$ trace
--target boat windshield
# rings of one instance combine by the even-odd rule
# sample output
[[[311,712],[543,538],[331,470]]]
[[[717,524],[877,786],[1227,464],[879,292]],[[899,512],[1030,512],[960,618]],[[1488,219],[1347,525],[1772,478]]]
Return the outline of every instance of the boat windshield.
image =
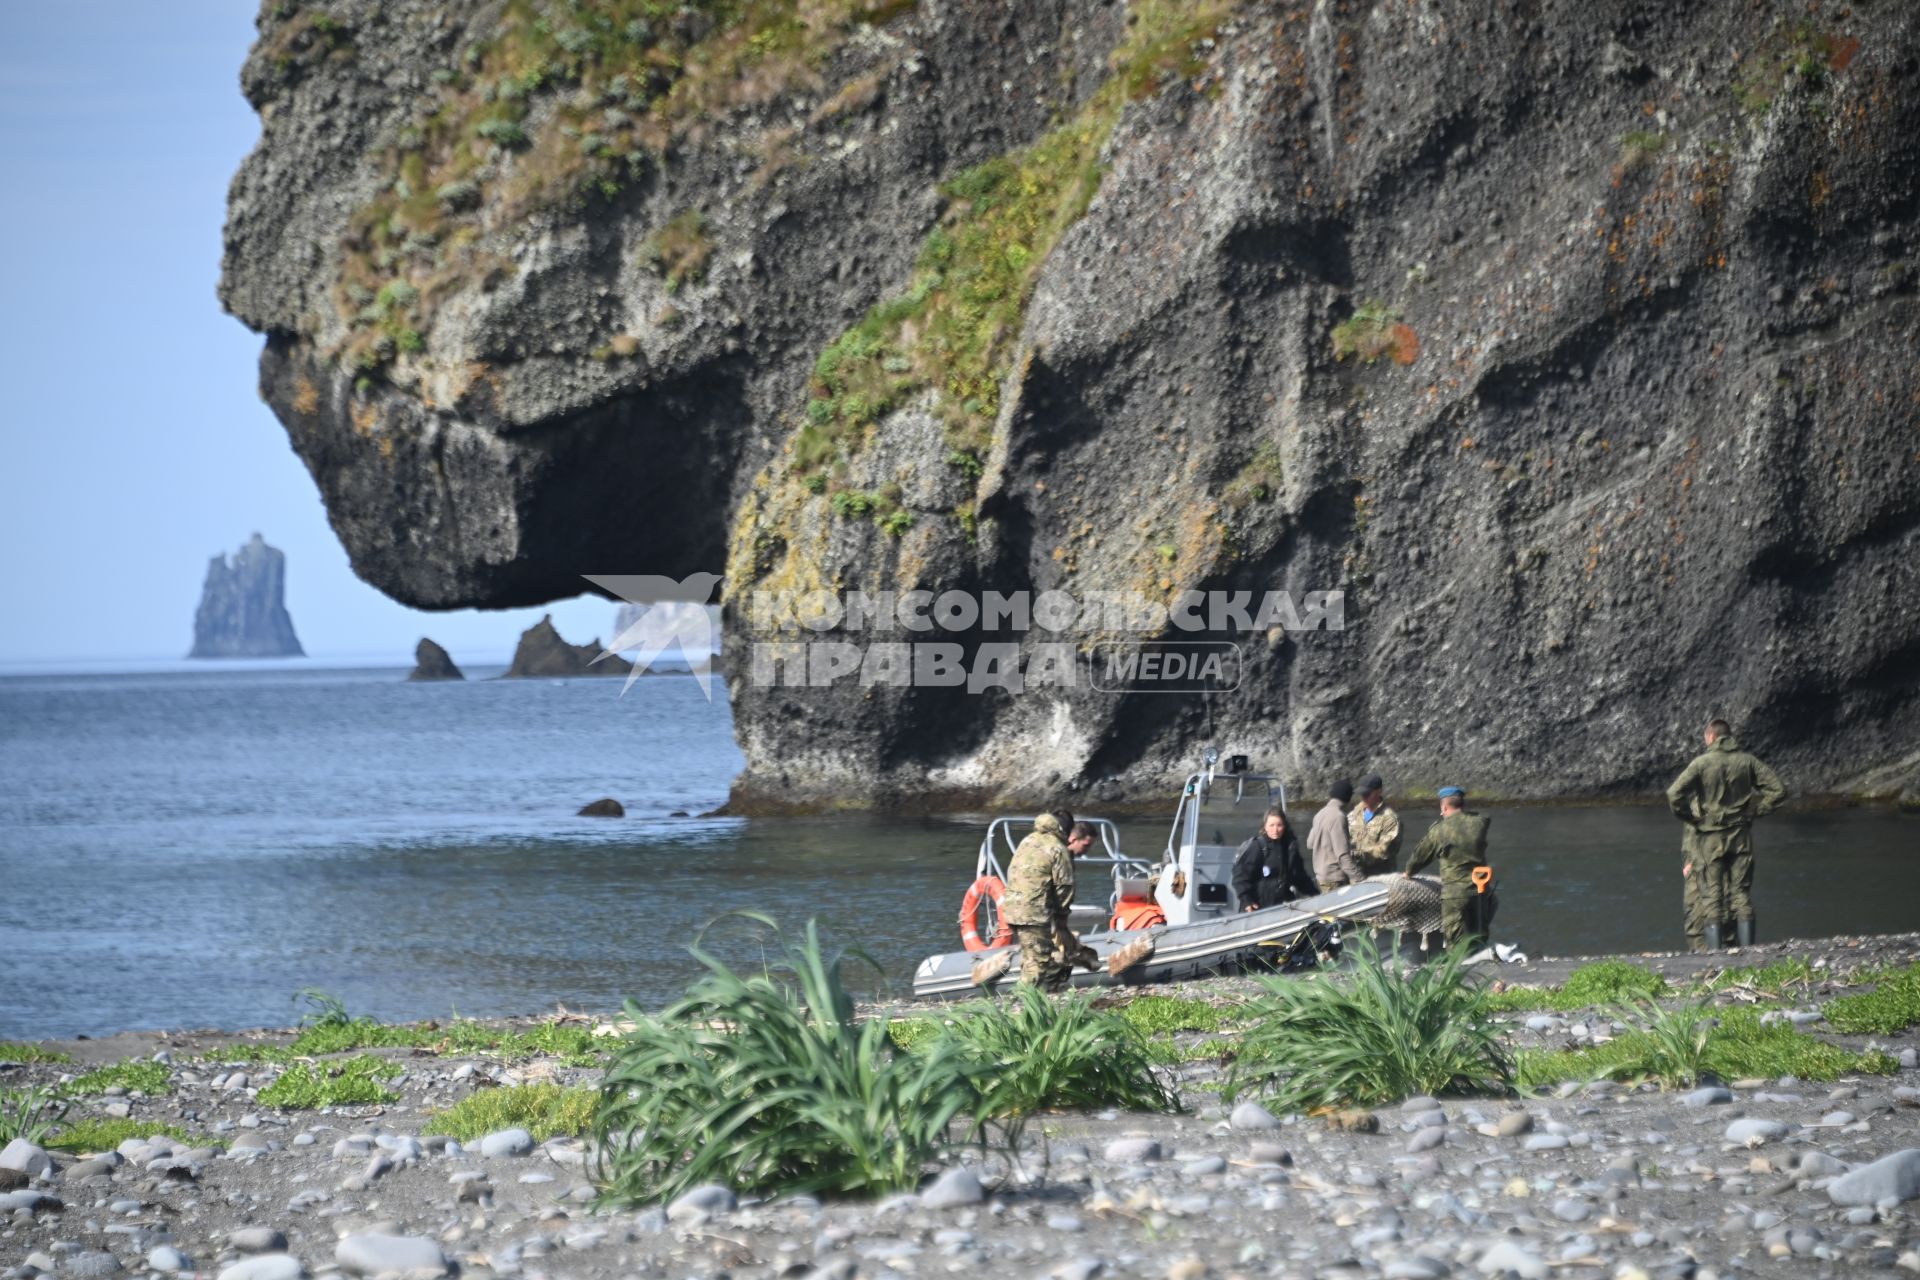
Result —
[[[1185,834],[1187,842],[1196,845],[1238,845],[1260,830],[1266,810],[1274,806],[1284,806],[1284,789],[1279,779],[1264,775],[1242,774],[1234,775],[1196,776],[1189,786],[1191,828]]]

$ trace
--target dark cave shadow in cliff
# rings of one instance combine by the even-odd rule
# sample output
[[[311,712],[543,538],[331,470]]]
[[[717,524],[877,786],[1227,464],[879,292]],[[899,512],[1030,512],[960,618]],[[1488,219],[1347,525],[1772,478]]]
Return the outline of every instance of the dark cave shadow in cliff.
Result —
[[[572,417],[517,434],[543,446],[536,466],[548,472],[548,482],[529,485],[538,500],[523,516],[526,545],[536,553],[539,566],[520,589],[527,599],[500,603],[539,603],[592,590],[580,577],[587,573],[658,574],[678,579],[697,572],[721,573],[726,564],[728,498],[741,447],[751,425],[751,410],[744,395],[745,358],[736,357],[675,381],[616,399]]]

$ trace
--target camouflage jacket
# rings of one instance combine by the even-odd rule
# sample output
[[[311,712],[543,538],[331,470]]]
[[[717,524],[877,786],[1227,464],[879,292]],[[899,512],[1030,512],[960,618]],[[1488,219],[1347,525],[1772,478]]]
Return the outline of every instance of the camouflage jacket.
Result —
[[[1398,854],[1402,833],[1399,816],[1390,806],[1384,807],[1368,821],[1362,804],[1356,804],[1347,817],[1350,842],[1354,855],[1370,875],[1393,869]]]
[[[1695,829],[1708,833],[1740,828],[1780,806],[1787,794],[1777,775],[1754,756],[1739,749],[1731,734],[1716,739],[1707,751],[1696,757],[1666,791],[1671,812]]]
[[[1021,841],[1008,868],[1008,884],[1002,905],[1003,918],[1011,925],[1043,925],[1055,921],[1066,922],[1075,889],[1073,866],[1062,829],[1051,814],[1041,814],[1035,821],[1034,830]]]
[[[1464,811],[1456,811],[1441,818],[1420,841],[1407,865],[1407,875],[1415,874],[1435,862],[1444,886],[1470,885],[1472,868],[1485,864],[1487,833],[1491,821],[1485,816]]]

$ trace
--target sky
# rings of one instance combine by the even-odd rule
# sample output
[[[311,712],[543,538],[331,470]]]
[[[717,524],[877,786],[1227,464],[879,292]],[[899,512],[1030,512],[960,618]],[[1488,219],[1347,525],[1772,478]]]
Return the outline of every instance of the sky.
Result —
[[[407,663],[421,635],[440,641],[458,662],[504,660],[520,632],[550,610],[562,635],[575,642],[609,638],[616,606],[596,596],[565,601],[546,609],[428,613],[403,607],[356,578],[327,521],[316,487],[256,390],[260,338],[223,312],[216,296],[227,185],[258,137],[257,120],[239,90],[239,70],[253,39],[256,4],[241,0],[66,0],[50,5],[13,0],[0,11],[0,338],[0,540],[0,665],[150,663],[184,656],[209,558],[238,549],[256,530],[287,555],[287,606],[307,654],[322,659]]]

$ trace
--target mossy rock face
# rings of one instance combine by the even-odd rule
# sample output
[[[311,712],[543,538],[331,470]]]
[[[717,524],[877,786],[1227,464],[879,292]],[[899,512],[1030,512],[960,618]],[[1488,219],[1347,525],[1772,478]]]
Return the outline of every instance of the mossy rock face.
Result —
[[[1167,603],[1189,589],[1343,592],[1345,630],[1221,629],[1242,656],[1238,679],[1201,697],[1053,690],[775,689],[735,680],[744,806],[1027,804],[1072,788],[1155,807],[1208,742],[1294,777],[1334,774],[1365,757],[1398,778],[1458,778],[1512,799],[1644,793],[1682,766],[1699,708],[1717,707],[1797,790],[1919,800],[1906,759],[1916,698],[1904,674],[1920,636],[1911,540],[1920,476],[1899,407],[1920,395],[1920,309],[1900,217],[1920,155],[1920,104],[1900,77],[1917,50],[1899,5],[1802,16],[1729,6],[1669,6],[1597,57],[1585,15],[1571,10],[1437,42],[1417,7],[1320,14],[1306,4],[1040,0],[1006,9],[833,0],[823,5],[715,2],[664,18],[633,1],[342,0],[325,11],[268,6],[243,82],[264,132],[233,186],[221,298],[266,339],[261,387],[315,478],[359,575],[418,607],[520,607],[573,595],[612,549],[645,549],[625,573],[719,572],[736,626],[756,590],[1132,593]],[[1109,631],[1082,624],[1060,637],[1083,662]],[[1775,662],[1768,636],[1813,636],[1799,661]]]

